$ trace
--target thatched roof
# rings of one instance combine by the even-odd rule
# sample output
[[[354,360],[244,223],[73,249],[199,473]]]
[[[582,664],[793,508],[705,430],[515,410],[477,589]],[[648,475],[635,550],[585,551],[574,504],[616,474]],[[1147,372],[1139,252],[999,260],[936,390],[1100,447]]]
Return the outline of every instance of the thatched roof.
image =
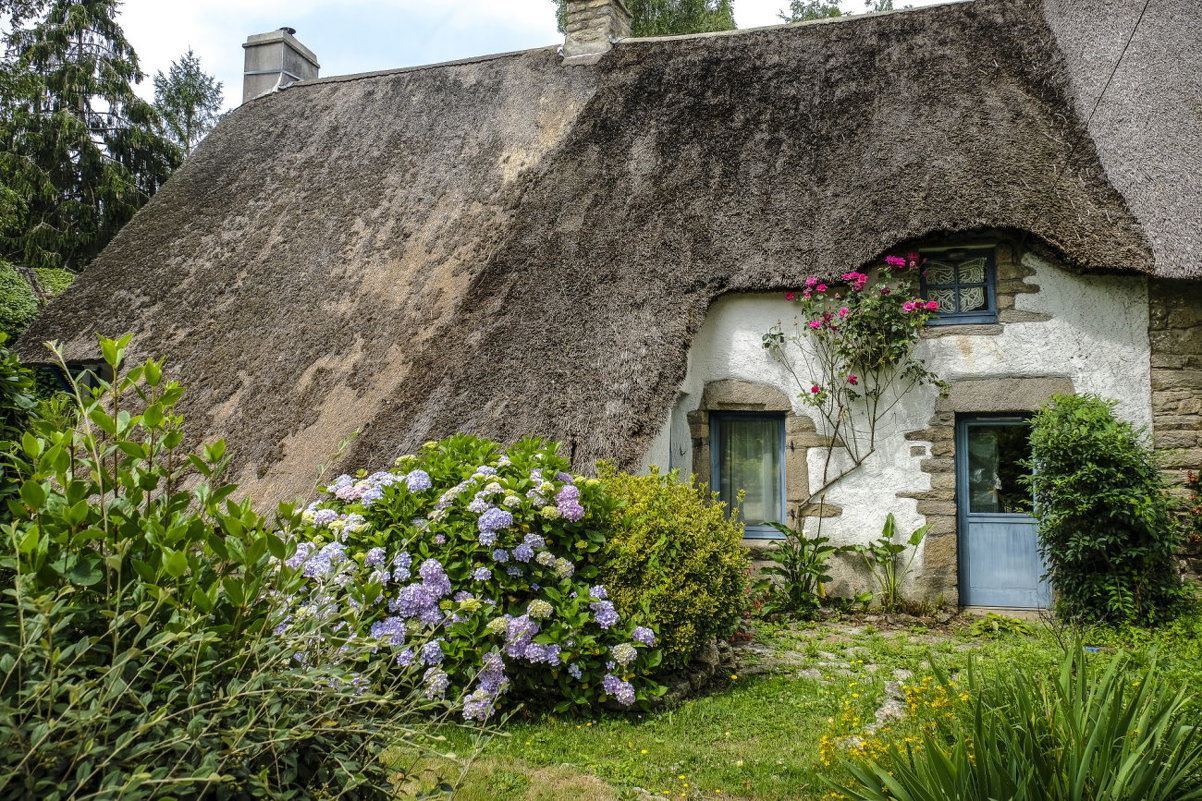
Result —
[[[1191,0],[1161,0],[1134,43],[1086,133],[1083,109],[1115,62],[1116,39],[1091,34],[1123,0],[1048,0],[1049,13],[1035,0],[977,0],[971,3],[718,35],[623,41],[593,67],[563,67],[551,48],[431,67],[312,81],[255,101],[228,116],[67,294],[50,307],[21,345],[26,356],[46,337],[65,339],[72,356],[91,356],[93,333],[135,332],[139,352],[166,355],[190,390],[185,407],[195,428],[230,439],[243,478],[265,498],[303,494],[349,432],[364,427],[342,465],[374,467],[434,436],[464,429],[508,440],[532,432],[565,440],[581,468],[599,456],[634,465],[665,420],[685,370],[687,348],[711,301],[723,292],[786,289],[808,272],[861,266],[902,242],[936,232],[989,227],[1028,231],[1074,268],[1198,276],[1199,132],[1189,126],[1200,73],[1190,34],[1202,20]]]

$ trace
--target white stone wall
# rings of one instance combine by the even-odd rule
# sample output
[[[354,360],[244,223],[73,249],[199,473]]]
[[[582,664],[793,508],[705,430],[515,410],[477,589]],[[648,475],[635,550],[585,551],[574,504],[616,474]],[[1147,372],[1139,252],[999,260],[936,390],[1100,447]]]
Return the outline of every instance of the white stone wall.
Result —
[[[1022,263],[1036,272],[1027,282],[1039,285],[1039,293],[1017,295],[1016,309],[1051,315],[1048,321],[1007,323],[999,335],[946,335],[921,341],[918,354],[944,380],[1020,377],[1068,377],[1077,392],[1087,392],[1118,400],[1118,414],[1140,426],[1151,425],[1147,281],[1141,277],[1076,275],[1027,253]],[[789,330],[799,308],[779,295],[729,295],[714,302],[690,352],[687,373],[669,420],[647,455],[646,463],[691,471],[693,465],[687,414],[698,407],[706,383],[722,379],[738,379],[771,385],[795,398],[800,390],[783,366],[771,360],[760,337],[779,321]],[[904,434],[926,428],[934,409],[936,390],[927,387],[910,395],[895,408],[878,433],[876,450],[858,470],[841,481],[827,494],[827,501],[843,508],[842,516],[823,520],[822,533],[840,543],[863,543],[877,537],[887,512],[893,512],[900,527],[908,531],[924,523],[914,500],[896,496],[930,489],[930,478],[918,465],[927,453],[911,454],[912,447],[923,443],[904,440]],[[811,490],[821,486],[823,449],[815,448],[809,452]],[[836,592],[862,583],[844,565],[837,572]],[[812,415],[814,410],[795,402],[795,413]],[[812,534],[817,522],[811,519],[809,527]]]

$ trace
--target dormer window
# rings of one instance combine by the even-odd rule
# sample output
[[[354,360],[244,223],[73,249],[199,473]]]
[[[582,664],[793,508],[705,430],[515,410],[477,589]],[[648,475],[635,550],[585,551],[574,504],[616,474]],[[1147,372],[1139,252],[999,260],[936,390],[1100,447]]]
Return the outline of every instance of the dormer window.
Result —
[[[939,304],[936,315],[929,321],[929,325],[970,324],[995,323],[997,319],[996,284],[996,273],[992,248],[925,249],[922,254],[925,259],[921,281],[922,296]]]

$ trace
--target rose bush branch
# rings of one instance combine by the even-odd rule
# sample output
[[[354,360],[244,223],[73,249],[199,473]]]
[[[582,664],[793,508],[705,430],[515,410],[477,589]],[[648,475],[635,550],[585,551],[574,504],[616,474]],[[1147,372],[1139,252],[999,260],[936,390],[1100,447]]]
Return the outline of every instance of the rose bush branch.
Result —
[[[841,275],[839,284],[828,284],[813,276],[805,279],[804,290],[786,293],[786,298],[799,304],[800,314],[790,334],[779,324],[763,336],[764,347],[783,365],[796,384],[801,403],[812,408],[828,439],[820,484],[801,504],[802,510],[861,465],[874,452],[881,423],[906,395],[924,385],[945,386],[914,352],[924,326],[939,304],[919,298],[916,285],[924,260],[914,252],[906,257],[887,256],[880,280],[870,285],[869,275],[853,271]],[[836,449],[843,449],[849,461],[837,469],[833,460]]]

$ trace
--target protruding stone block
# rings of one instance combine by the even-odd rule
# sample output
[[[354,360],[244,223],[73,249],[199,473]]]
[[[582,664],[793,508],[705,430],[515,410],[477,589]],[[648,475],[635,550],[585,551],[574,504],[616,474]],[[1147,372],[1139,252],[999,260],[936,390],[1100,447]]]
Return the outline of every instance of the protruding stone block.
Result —
[[[564,64],[594,64],[602,55],[610,50],[614,42],[631,34],[632,17],[623,0],[569,0],[567,7],[566,38],[563,50]]]

